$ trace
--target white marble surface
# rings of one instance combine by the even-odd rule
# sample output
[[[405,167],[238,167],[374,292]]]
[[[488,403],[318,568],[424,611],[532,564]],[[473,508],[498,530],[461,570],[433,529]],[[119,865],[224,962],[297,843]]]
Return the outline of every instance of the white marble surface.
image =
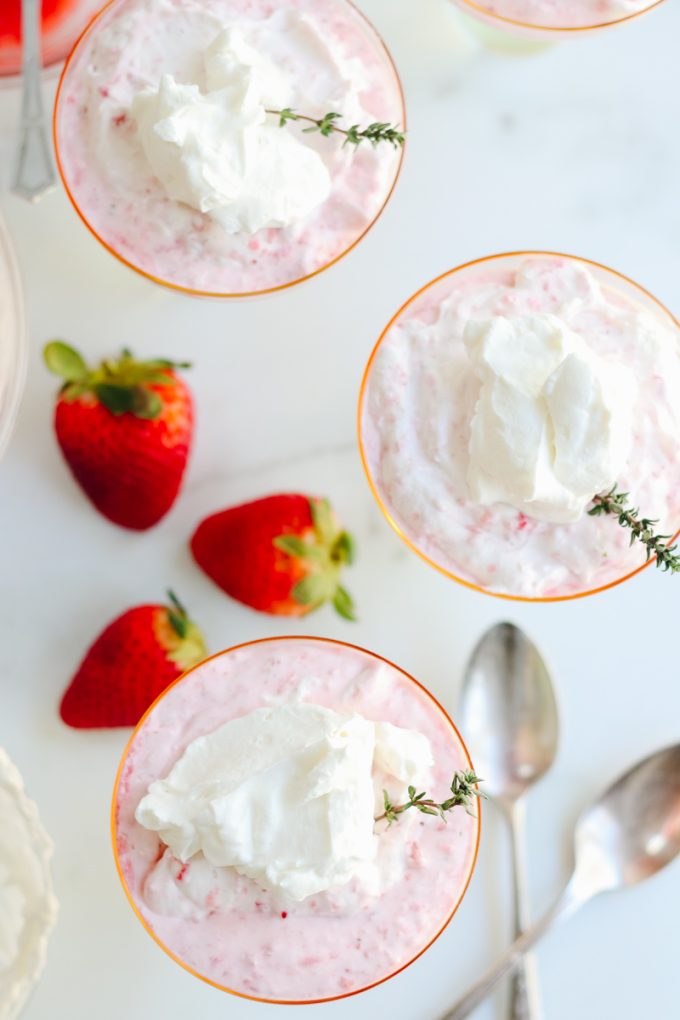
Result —
[[[531,797],[529,845],[535,908],[547,906],[568,872],[570,825],[591,792],[636,758],[678,737],[680,694],[674,648],[680,581],[648,572],[629,584],[593,599],[557,606],[509,606],[449,583],[408,552],[380,517],[361,474],[354,438],[355,403],[362,367],[379,332],[398,305],[428,278],[463,261],[496,251],[534,246],[573,252],[610,264],[639,281],[680,312],[680,72],[677,62],[680,4],[675,0],[628,28],[576,41],[532,58],[508,59],[466,51],[444,0],[361,0],[391,46],[403,75],[410,113],[410,143],[403,178],[384,219],[351,257],[318,279],[271,299],[240,304],[197,302],[157,289],[113,261],[83,229],[60,191],[32,209],[8,194],[11,136],[18,106],[16,93],[0,91],[0,203],[14,234],[25,278],[32,342],[28,385],[17,432],[0,471],[1,570],[0,741],[16,760],[56,842],[55,877],[62,908],[45,975],[25,1014],[26,1020],[130,1020],[270,1016],[277,1008],[231,999],[188,976],[155,947],[128,908],[113,868],[108,831],[109,793],[126,732],[74,733],[60,726],[57,702],[87,643],[110,618],[129,604],[158,598],[172,583],[204,625],[212,650],[265,634],[310,632],[353,640],[390,657],[425,681],[454,713],[462,665],[481,630],[506,616],[536,636],[554,670],[562,708],[563,740],[557,765]],[[41,366],[40,346],[53,336],[67,337],[95,358],[126,344],[145,354],[191,357],[200,420],[186,490],[172,514],[151,534],[134,536],[106,524],[81,498],[58,457],[50,426],[54,381]],[[198,518],[209,510],[282,487],[328,492],[361,541],[362,556],[350,579],[362,612],[355,627],[324,611],[304,624],[278,623],[222,598],[190,563],[185,541]],[[679,865],[641,888],[599,900],[544,942],[538,954],[546,1016],[550,1020],[673,1020],[677,1015]],[[290,1007],[285,1015],[432,1020],[500,950],[509,935],[506,835],[488,808],[480,860],[470,892],[453,924],[427,955],[392,982],[357,998],[321,1007]],[[482,1020],[502,1014],[489,1002],[477,1015]]]

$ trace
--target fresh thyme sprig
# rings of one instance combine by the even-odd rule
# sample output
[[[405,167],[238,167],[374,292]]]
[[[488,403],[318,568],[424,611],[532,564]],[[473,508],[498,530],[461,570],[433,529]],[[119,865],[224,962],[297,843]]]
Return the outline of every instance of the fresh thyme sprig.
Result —
[[[629,493],[619,491],[616,483],[609,492],[595,496],[592,507],[588,512],[589,516],[614,515],[621,526],[631,530],[631,546],[637,540],[646,546],[646,560],[656,556],[656,566],[667,572],[675,573],[680,571],[680,557],[677,553],[678,545],[669,546],[666,541],[673,536],[654,534],[654,527],[659,521],[640,517],[639,509],[629,506]]]
[[[326,138],[336,132],[345,136],[344,145],[353,145],[358,147],[365,140],[370,142],[374,147],[383,142],[389,142],[395,149],[403,146],[405,141],[405,134],[395,125],[389,123],[375,122],[364,128],[357,124],[344,129],[336,123],[343,116],[337,112],[328,112],[322,117],[317,119],[297,112],[290,108],[285,108],[280,110],[267,109],[266,113],[279,117],[279,126],[283,127],[290,121],[305,121],[312,126],[303,129],[304,133],[318,132]]]
[[[428,797],[425,792],[417,793],[415,787],[409,785],[408,790],[409,801],[400,805],[393,805],[386,790],[383,790],[384,812],[375,819],[376,823],[386,819],[389,827],[397,820],[399,815],[412,808],[424,814],[438,816],[446,822],[446,813],[458,806],[464,806],[468,814],[474,816],[475,812],[471,811],[470,807],[475,798],[482,798],[486,796],[475,788],[481,781],[472,770],[455,771],[450,789],[452,795],[439,804]]]

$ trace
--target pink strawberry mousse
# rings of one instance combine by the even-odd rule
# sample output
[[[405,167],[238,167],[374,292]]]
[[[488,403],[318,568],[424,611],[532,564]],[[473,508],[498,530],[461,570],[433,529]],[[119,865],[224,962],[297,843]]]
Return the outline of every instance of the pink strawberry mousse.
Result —
[[[478,365],[472,360],[470,330],[502,327],[506,332],[545,328],[566,331],[573,344],[583,346],[615,380],[625,371],[629,387],[613,387],[615,410],[628,433],[627,448],[607,485],[615,481],[645,517],[657,520],[656,532],[672,536],[680,523],[680,411],[680,327],[670,314],[647,293],[612,271],[568,256],[503,255],[459,268],[428,285],[399,311],[379,341],[367,368],[361,403],[361,440],[367,473],[379,502],[400,535],[434,565],[459,580],[495,594],[532,599],[574,597],[621,580],[645,563],[645,551],[612,516],[590,517],[586,511],[592,504],[588,488],[582,512],[570,513],[561,521],[529,506],[522,513],[512,501],[476,498],[472,485],[485,470],[508,471],[508,450],[488,451],[481,473],[473,423],[484,405]],[[586,427],[590,380],[566,402],[575,412],[567,427],[585,442],[573,465],[575,477],[608,420],[604,409]],[[520,362],[517,347],[508,349],[507,364],[518,373]],[[504,390],[497,394],[494,414],[503,411]],[[548,428],[548,452],[554,441]],[[512,434],[512,419],[503,427]],[[576,403],[583,396],[583,415]]]
[[[359,877],[298,901],[261,887],[232,868],[210,866],[200,853],[181,864],[155,834],[135,821],[135,814],[151,783],[167,775],[192,741],[260,708],[305,703],[413,730],[429,740],[433,763],[427,792],[440,801],[446,798],[453,773],[470,767],[467,753],[452,723],[427,691],[394,666],[365,651],[319,638],[269,639],[229,650],[199,665],[169,689],[138,727],[124,757],[114,795],[114,839],[121,877],[132,904],[154,938],[188,970],[224,989],[254,998],[278,1002],[320,1001],[355,993],[391,977],[418,956],[445,927],[462,899],[474,866],[480,823],[460,806],[448,812],[447,821],[409,811],[388,829],[383,821],[376,826],[378,885],[385,886],[379,894]]]
[[[283,5],[264,0],[112,0],[81,39],[65,69],[56,108],[56,140],[62,177],[73,203],[95,236],[126,263],[158,282],[199,293],[218,296],[237,296],[274,290],[312,276],[350,250],[378,217],[394,186],[403,153],[388,143],[343,146],[343,137],[304,133],[305,123],[288,123],[278,131],[289,132],[314,160],[319,202],[289,223],[237,230],[209,208],[210,197],[193,206],[170,195],[152,169],[148,157],[148,138],[158,145],[158,135],[141,131],[134,101],[142,91],[157,88],[172,75],[174,91],[197,87],[203,97],[210,92],[211,71],[204,62],[224,30],[238,33],[238,46],[248,54],[241,69],[247,76],[252,59],[262,109],[291,108],[318,119],[331,110],[341,115],[339,124],[364,126],[377,121],[403,125],[404,113],[400,83],[388,53],[374,29],[348,0],[287,0]],[[191,173],[192,183],[210,178],[218,188],[225,175],[201,163],[216,151],[209,138]],[[233,80],[235,59],[232,51],[217,69]],[[251,117],[254,96],[249,90],[242,109]],[[234,146],[234,165],[248,148]],[[255,160],[254,175],[269,162],[267,158]],[[265,124],[276,127],[277,118],[267,113]],[[225,131],[217,128],[216,144],[225,139]],[[321,174],[328,186],[317,184]]]

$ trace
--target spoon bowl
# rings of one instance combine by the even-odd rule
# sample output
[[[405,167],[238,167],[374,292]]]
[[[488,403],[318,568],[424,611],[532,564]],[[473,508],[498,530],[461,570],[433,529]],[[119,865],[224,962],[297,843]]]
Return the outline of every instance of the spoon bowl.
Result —
[[[575,832],[576,873],[591,878],[600,890],[619,888],[636,884],[660,870],[680,854],[680,744],[658,751],[630,769],[613,784],[594,805],[582,814]]]
[[[500,979],[520,966],[524,955],[556,921],[567,918],[592,897],[600,892],[632,886],[660,871],[680,855],[680,743],[654,753],[636,764],[611,785],[581,816],[575,832],[576,867],[563,893],[548,912],[513,943],[503,955],[451,1010],[439,1020],[463,1020],[481,1003]]]
[[[485,794],[506,806],[521,797],[531,785],[542,777],[554,761],[558,740],[558,713],[551,679],[542,655],[521,629],[511,623],[503,622],[492,627],[483,635],[472,654],[466,672],[460,707],[461,726],[472,749],[476,768],[484,780]]]

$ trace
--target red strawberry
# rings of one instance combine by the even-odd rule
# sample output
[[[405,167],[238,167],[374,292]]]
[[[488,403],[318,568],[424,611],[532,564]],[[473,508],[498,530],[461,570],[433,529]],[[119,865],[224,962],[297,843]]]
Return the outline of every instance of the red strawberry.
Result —
[[[159,359],[143,362],[135,361],[129,351],[123,351],[120,359],[104,361],[98,368],[90,370],[78,352],[56,340],[47,345],[44,353],[48,368],[65,380],[56,405],[55,428],[57,439],[70,469],[87,496],[101,513],[115,523],[131,529],[144,530],[156,524],[171,508],[179,491],[190,448],[193,426],[193,411],[190,391],[173,369],[186,366]]]
[[[295,494],[282,494],[267,497],[220,512],[205,519],[198,527],[191,541],[192,552],[197,563],[227,594],[257,610],[277,615],[303,616],[330,600],[342,617],[355,619],[352,598],[339,582],[343,566],[353,561],[353,542],[349,534],[341,528],[327,500]]]
[[[169,593],[171,605],[142,605],[129,610],[114,620],[99,636],[89,650],[64,695],[60,707],[61,718],[67,725],[77,728],[93,728],[134,726],[149,706],[168,685],[185,671],[205,657],[206,651],[202,634],[173,594]]]

